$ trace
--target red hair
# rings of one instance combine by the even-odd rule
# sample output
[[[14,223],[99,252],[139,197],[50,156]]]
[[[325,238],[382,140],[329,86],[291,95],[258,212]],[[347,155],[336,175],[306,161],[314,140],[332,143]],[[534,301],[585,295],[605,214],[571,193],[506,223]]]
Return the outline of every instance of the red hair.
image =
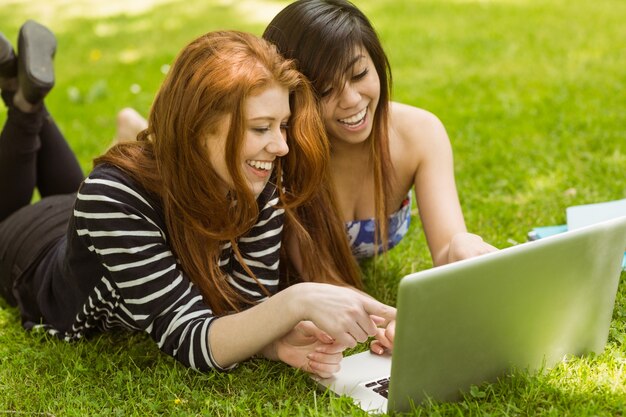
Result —
[[[286,210],[286,218],[299,231],[297,208],[310,203],[320,187],[320,182],[328,176],[329,148],[312,90],[307,80],[296,70],[292,62],[284,59],[271,44],[250,34],[233,31],[207,33],[193,41],[179,53],[156,97],[150,113],[148,128],[140,134],[137,142],[120,143],[96,160],[95,164],[107,162],[123,169],[162,201],[170,245],[187,275],[199,288],[205,299],[216,313],[239,309],[250,302],[229,285],[219,267],[220,244],[229,240],[242,265],[246,268],[235,241],[257,222],[258,210],[255,196],[250,190],[241,168],[241,152],[245,127],[245,100],[275,83],[289,90],[292,115],[288,135],[290,152],[279,160],[275,169],[281,204]],[[215,132],[219,122],[226,116],[230,117],[224,155],[232,183],[228,196],[222,191],[226,185],[212,167],[204,143],[208,134]],[[357,266],[338,267],[334,260],[322,256],[313,261],[307,256],[305,264],[320,263],[335,276],[340,275],[349,282],[359,283]],[[311,235],[299,232],[298,238],[311,247]],[[344,230],[341,236],[335,236],[350,253]]]

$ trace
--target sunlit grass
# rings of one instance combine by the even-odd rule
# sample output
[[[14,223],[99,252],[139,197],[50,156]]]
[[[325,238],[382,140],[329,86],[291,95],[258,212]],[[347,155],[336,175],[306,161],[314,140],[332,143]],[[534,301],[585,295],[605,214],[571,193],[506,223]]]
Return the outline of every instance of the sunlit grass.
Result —
[[[626,100],[626,58],[622,44],[626,36],[626,3],[618,0],[583,1],[482,0],[355,0],[371,18],[385,44],[394,72],[394,98],[435,112],[445,124],[454,149],[457,184],[469,228],[501,248],[524,240],[530,228],[564,223],[567,206],[626,198]],[[282,365],[259,360],[249,361],[228,374],[200,373],[186,369],[158,351],[153,342],[143,335],[107,334],[71,345],[21,330],[17,311],[0,302],[0,414],[16,412],[60,415],[364,415],[349,400],[320,393],[306,375]],[[199,34],[216,29],[239,29],[261,34],[266,23],[288,1],[183,0],[123,1],[73,0],[5,0],[0,3],[0,31],[14,41],[21,23],[30,16],[50,27],[57,35],[59,46],[56,61],[57,84],[46,102],[87,172],[93,157],[109,146],[115,132],[115,114],[124,106],[133,106],[145,115],[160,84],[178,50]],[[416,409],[413,415],[582,416],[626,415],[626,286],[621,282],[606,352],[594,357],[570,359],[554,368],[530,375],[520,372],[474,389],[460,403],[427,405]],[[410,235],[382,261],[364,263],[366,289],[386,302],[395,303],[397,284],[402,275],[432,266],[418,217],[413,217]],[[6,112],[0,105],[0,119]]]

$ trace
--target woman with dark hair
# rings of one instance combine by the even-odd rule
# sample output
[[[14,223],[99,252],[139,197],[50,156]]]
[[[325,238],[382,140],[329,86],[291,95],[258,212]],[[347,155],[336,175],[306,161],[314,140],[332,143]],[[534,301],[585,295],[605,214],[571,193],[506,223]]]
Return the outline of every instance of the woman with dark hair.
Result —
[[[411,192],[414,188],[420,215],[434,264],[439,265],[496,250],[478,236],[467,232],[455,185],[451,146],[444,127],[436,116],[422,109],[390,101],[391,75],[389,63],[375,30],[365,15],[348,0],[298,0],[284,8],[270,23],[262,36],[276,45],[283,56],[296,61],[298,68],[312,82],[325,127],[331,143],[331,176],[337,202],[350,239],[353,253],[357,258],[371,257],[396,245],[407,232],[410,220]]]
[[[188,366],[199,369],[227,369],[256,353],[326,377],[337,371],[343,350],[377,333],[377,326],[394,319],[395,310],[349,287],[329,284],[344,283],[359,287],[357,266],[319,254],[317,271],[331,271],[314,282],[303,282],[285,288],[278,274],[284,223],[298,240],[313,246],[306,227],[300,224],[294,210],[311,203],[326,175],[329,149],[311,88],[305,78],[266,41],[241,32],[214,32],[198,37],[180,52],[155,99],[147,125],[137,141],[119,143],[95,161],[93,169],[86,179],[42,100],[54,84],[53,59],[57,45],[53,33],[31,20],[20,28],[17,56],[6,38],[0,34],[0,89],[9,113],[0,140],[0,295],[19,308],[25,329],[40,327],[66,340],[76,340],[93,332],[121,328],[147,332],[162,350]],[[350,253],[345,234],[328,232],[338,250]],[[42,200],[30,205],[33,189],[38,188]]]

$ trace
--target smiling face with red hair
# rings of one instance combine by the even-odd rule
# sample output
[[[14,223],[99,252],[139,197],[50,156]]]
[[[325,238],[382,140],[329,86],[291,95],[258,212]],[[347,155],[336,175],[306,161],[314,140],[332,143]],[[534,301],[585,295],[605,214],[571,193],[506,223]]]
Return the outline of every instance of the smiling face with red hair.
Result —
[[[290,115],[289,92],[285,87],[275,83],[246,99],[244,104],[245,124],[244,135],[240,159],[241,169],[250,189],[255,196],[259,195],[265,187],[277,163],[277,158],[287,155],[289,149],[287,143],[287,128]],[[206,141],[210,161],[217,174],[224,183],[230,187],[234,186],[225,161],[226,138],[230,127],[230,118],[226,116],[218,124],[216,132],[208,135]]]
[[[306,279],[360,286],[360,270],[351,255],[344,227],[331,194],[329,173],[330,147],[313,90],[309,82],[295,67],[295,63],[282,57],[274,45],[253,35],[235,31],[209,32],[194,40],[179,53],[153,103],[147,127],[139,136],[139,140],[116,145],[100,160],[121,167],[161,201],[170,245],[190,279],[196,284],[215,313],[237,310],[249,302],[229,284],[220,268],[219,259],[223,243],[228,242],[237,250],[237,239],[247,233],[257,223],[260,209],[257,196],[266,188],[277,196],[272,202],[286,213],[284,229],[290,232],[299,246]]]

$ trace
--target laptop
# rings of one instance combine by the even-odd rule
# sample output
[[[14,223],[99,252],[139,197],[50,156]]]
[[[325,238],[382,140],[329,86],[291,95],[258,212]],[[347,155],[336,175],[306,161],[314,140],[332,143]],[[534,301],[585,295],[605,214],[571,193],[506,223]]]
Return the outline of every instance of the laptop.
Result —
[[[408,275],[401,280],[398,291],[396,332],[393,354],[380,356],[366,351],[344,358],[339,372],[331,378],[317,380],[320,385],[338,394],[352,397],[364,410],[376,412],[407,411],[425,401],[456,401],[474,385],[491,382],[515,369],[531,372],[552,367],[567,356],[602,352],[606,344],[626,246],[626,216],[582,228],[511,247],[492,253]]]

